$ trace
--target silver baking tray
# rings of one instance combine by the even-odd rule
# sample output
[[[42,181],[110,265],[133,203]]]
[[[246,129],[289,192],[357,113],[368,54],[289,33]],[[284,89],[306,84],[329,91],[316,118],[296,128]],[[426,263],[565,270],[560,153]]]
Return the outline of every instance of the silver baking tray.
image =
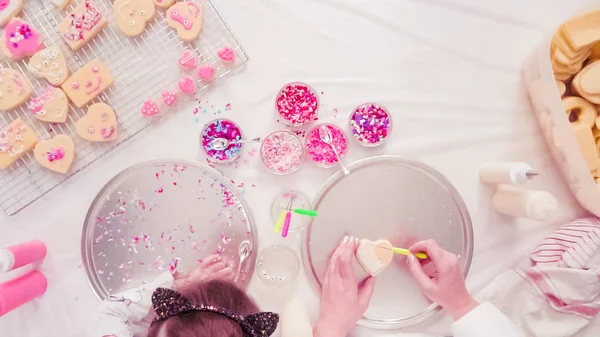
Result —
[[[303,233],[302,251],[305,270],[315,292],[320,293],[329,257],[344,235],[350,235],[373,240],[388,239],[396,246],[408,248],[414,242],[425,239],[434,239],[444,248],[460,256],[461,268],[466,276],[470,266],[473,248],[473,235],[470,217],[463,200],[455,188],[441,174],[425,164],[396,156],[387,155],[368,158],[353,163],[349,166],[351,173],[345,177],[340,170],[328,180],[318,195],[314,204],[319,214]],[[408,272],[404,257],[397,254],[389,267],[376,278],[376,288],[369,307],[359,325],[377,329],[396,329],[416,324],[432,316],[439,310],[438,306],[425,298]],[[355,274],[360,278],[368,276],[355,261]]]
[[[128,168],[115,176],[101,189],[88,211],[83,228],[81,247],[84,264],[89,281],[96,295],[103,300],[110,295],[142,284],[169,270],[170,264],[179,259],[177,268],[185,272],[191,270],[202,258],[215,253],[221,254],[222,258],[232,264],[236,273],[236,283],[245,288],[251,278],[254,269],[258,240],[252,216],[246,203],[228,178],[208,166],[192,161],[167,159],[144,162]],[[249,254],[244,260],[240,256],[240,252],[245,246]]]

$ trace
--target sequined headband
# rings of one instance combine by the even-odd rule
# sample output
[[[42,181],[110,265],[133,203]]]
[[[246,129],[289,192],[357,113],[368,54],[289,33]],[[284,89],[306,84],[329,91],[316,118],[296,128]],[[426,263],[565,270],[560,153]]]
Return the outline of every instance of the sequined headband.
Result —
[[[226,309],[217,306],[201,305],[195,305],[176,291],[164,288],[159,288],[154,291],[152,298],[153,307],[157,315],[153,322],[165,321],[167,318],[194,311],[213,312],[224,316],[238,323],[244,331],[244,336],[253,337],[268,337],[276,330],[279,320],[279,315],[271,312],[263,312],[246,316],[237,315]]]

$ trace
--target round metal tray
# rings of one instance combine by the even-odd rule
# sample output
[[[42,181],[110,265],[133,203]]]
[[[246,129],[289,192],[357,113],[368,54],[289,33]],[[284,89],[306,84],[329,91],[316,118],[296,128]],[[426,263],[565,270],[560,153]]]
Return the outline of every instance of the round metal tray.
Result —
[[[90,284],[98,297],[103,300],[110,295],[142,284],[151,280],[170,269],[170,264],[178,263],[177,268],[185,272],[194,268],[198,261],[211,254],[217,253],[233,265],[238,285],[246,287],[253,273],[256,257],[257,237],[253,220],[246,202],[238,195],[229,180],[217,171],[205,165],[191,161],[166,159],[146,162],[129,167],[110,180],[101,190],[89,208],[83,229],[81,247],[84,264]],[[249,248],[249,254],[242,254],[243,248]],[[239,255],[246,255],[245,260]]]
[[[406,248],[418,240],[435,239],[443,248],[459,255],[462,271],[467,274],[472,259],[473,241],[471,221],[463,200],[451,184],[439,173],[427,165],[396,156],[379,156],[363,159],[350,165],[351,174],[344,176],[340,170],[328,180],[316,199],[315,208],[319,214],[303,233],[302,251],[305,270],[316,292],[320,293],[323,279],[330,255],[345,234],[371,240],[388,239],[396,246]],[[359,325],[377,329],[395,329],[416,324],[430,317],[439,310],[438,306],[426,299],[409,273],[403,256],[397,255],[386,270],[377,277],[375,291],[368,309]],[[354,267],[357,278],[368,276],[355,260]]]

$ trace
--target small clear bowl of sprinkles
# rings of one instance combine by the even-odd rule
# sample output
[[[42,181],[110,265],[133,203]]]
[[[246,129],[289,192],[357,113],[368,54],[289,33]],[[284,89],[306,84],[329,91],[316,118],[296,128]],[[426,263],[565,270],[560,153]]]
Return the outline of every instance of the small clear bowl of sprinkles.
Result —
[[[322,124],[319,124],[310,129],[306,135],[306,147],[308,155],[315,163],[318,166],[326,168],[337,166],[338,164],[337,158],[331,146],[321,140],[320,131],[321,126],[326,126],[330,131],[332,135],[332,144],[342,159],[347,150],[347,139],[342,129],[335,125],[327,123]]]
[[[317,118],[319,105],[319,99],[317,93],[307,84],[299,82],[285,84],[279,92],[275,101],[276,110],[286,124],[293,126],[301,126],[311,122]]]
[[[218,163],[230,163],[239,157],[243,144],[239,143],[231,143],[243,139],[243,135],[240,127],[234,122],[228,119],[216,119],[207,123],[204,127],[200,135],[200,142],[208,160]],[[225,149],[221,150],[214,149],[212,145],[213,140],[219,138],[223,138],[229,141],[230,143]]]
[[[376,103],[365,103],[355,108],[350,115],[349,124],[354,139],[360,144],[367,147],[373,147],[378,146],[384,143],[388,137],[392,129],[392,117],[384,107]]]
[[[277,175],[285,175],[293,173],[299,169],[304,160],[305,152],[303,144],[300,138],[292,132],[284,130],[279,130],[268,135],[263,141],[260,150],[260,155],[263,163],[269,171]]]

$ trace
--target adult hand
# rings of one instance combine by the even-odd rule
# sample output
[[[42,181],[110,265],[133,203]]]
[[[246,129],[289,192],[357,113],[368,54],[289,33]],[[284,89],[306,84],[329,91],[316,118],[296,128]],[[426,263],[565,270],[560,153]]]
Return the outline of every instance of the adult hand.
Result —
[[[374,288],[374,277],[369,277],[359,283],[353,273],[352,264],[359,240],[346,236],[331,257],[322,286],[319,317],[314,332],[314,337],[344,337],[352,330],[356,323],[363,315],[368,307]]]
[[[443,249],[433,240],[428,240],[415,243],[409,250],[414,253],[419,252],[427,252],[428,258],[420,261],[413,255],[409,256],[407,262],[411,273],[418,283],[425,295],[431,300],[443,307],[450,313],[454,320],[457,320],[476,307],[478,304],[469,293],[466,287],[457,256]]]
[[[177,280],[175,285],[180,287],[185,285],[196,284],[206,281],[215,279],[219,279],[227,281],[233,281],[234,275],[232,267],[225,263],[220,256],[215,254],[216,255],[211,255],[203,259],[196,268],[190,274],[186,275],[179,274],[174,276]]]

